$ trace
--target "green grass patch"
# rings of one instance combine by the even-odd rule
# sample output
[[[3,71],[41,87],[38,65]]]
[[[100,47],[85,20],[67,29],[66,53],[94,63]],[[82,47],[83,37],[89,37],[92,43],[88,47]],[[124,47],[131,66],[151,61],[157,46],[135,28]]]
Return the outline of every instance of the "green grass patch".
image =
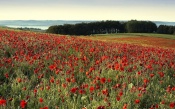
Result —
[[[93,36],[95,36],[110,37],[115,38],[113,37],[117,38],[130,37],[153,37],[164,38],[171,39],[175,39],[175,35],[163,34],[149,33],[118,33],[114,34],[97,34]]]

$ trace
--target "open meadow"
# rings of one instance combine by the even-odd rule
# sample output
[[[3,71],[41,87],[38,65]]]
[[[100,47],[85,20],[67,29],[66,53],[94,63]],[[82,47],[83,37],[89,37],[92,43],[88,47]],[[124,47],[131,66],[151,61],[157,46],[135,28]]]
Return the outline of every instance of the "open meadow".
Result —
[[[89,37],[85,37],[83,36],[81,37],[86,39],[98,40],[105,41],[113,43],[123,43],[139,45],[146,46],[154,47],[169,48],[174,49],[175,47],[175,40],[171,40],[174,39],[175,39],[175,35],[160,34],[152,33],[117,33],[115,34],[103,34],[93,35]]]
[[[4,29],[0,29],[0,109],[81,109],[175,109],[175,35],[150,34],[114,34],[91,36],[68,36],[22,31],[17,31]]]

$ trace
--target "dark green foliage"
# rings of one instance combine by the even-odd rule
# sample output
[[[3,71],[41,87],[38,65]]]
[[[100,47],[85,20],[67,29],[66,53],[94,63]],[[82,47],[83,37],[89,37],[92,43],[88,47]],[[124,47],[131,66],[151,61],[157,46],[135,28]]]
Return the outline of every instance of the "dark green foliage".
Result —
[[[175,34],[175,26],[170,26],[164,25],[160,25],[157,30],[157,33],[164,34]]]
[[[50,26],[46,31],[47,33],[51,33],[58,34],[58,31],[59,27],[55,25],[56,26]]]
[[[83,35],[100,34],[117,33],[126,33],[124,32],[131,33],[157,33],[155,32],[162,34],[175,34],[175,26],[159,25],[158,29],[156,24],[150,21],[142,21],[132,20],[127,22],[111,21],[103,21],[95,22],[85,23],[71,24],[57,25],[51,26],[48,28],[46,32],[49,33],[59,34],[68,35]]]
[[[46,32],[49,33],[61,34],[76,35],[85,35],[98,34],[115,33],[121,32],[125,32],[125,23],[124,23],[117,21],[100,21],[102,22],[98,22],[84,23],[80,23],[72,25],[71,24],[59,25],[52,26],[48,28]]]
[[[144,21],[130,20],[132,21],[128,21],[126,24],[126,29],[128,33],[151,33],[156,32],[157,28],[156,24],[150,21]]]

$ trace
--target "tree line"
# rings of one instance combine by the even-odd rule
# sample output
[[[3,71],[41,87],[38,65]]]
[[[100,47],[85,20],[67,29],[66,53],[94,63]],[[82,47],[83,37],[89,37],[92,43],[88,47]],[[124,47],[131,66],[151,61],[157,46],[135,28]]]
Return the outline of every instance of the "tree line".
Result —
[[[102,21],[100,22],[94,22],[86,23],[70,24],[58,25],[50,26],[47,30],[46,32],[50,33],[61,34],[78,35],[83,35],[98,34],[115,33],[121,32],[125,32],[125,30],[124,23],[117,21]]]
[[[170,26],[164,25],[160,25],[157,30],[157,33],[164,34],[175,34],[175,26]]]
[[[158,27],[157,28],[156,24],[150,21],[142,21],[132,20],[127,22],[113,21],[102,21],[86,23],[71,24],[57,25],[51,26],[45,31],[48,33],[60,34],[69,35],[84,35],[99,34],[116,33],[156,33],[171,34],[175,33],[175,29],[174,26],[169,26],[161,25]]]
[[[126,29],[128,33],[151,33],[156,32],[157,28],[156,24],[150,21],[144,21],[130,20],[132,21],[128,21],[126,24]]]

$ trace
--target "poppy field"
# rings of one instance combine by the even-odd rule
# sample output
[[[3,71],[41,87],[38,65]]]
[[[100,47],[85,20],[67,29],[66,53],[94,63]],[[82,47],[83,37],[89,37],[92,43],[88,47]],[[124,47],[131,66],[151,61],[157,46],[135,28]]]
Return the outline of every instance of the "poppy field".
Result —
[[[48,34],[0,29],[0,108],[5,109],[175,109],[175,50],[172,48],[166,48],[158,47],[144,46],[133,44],[112,42],[105,41],[86,39],[79,37]]]

